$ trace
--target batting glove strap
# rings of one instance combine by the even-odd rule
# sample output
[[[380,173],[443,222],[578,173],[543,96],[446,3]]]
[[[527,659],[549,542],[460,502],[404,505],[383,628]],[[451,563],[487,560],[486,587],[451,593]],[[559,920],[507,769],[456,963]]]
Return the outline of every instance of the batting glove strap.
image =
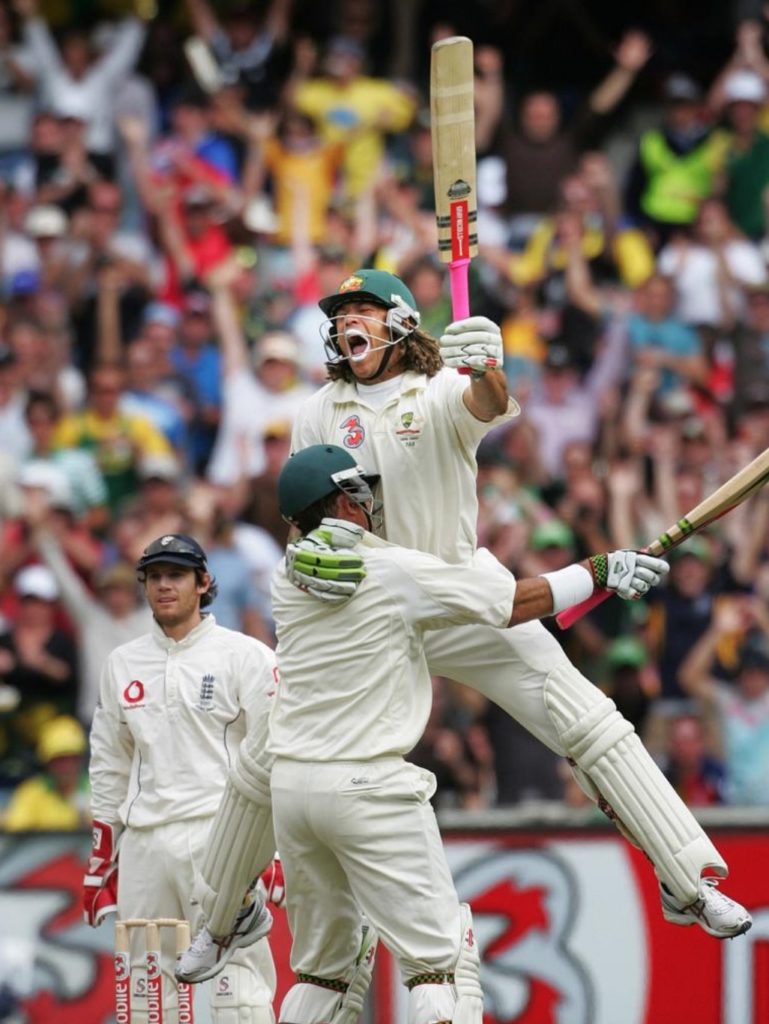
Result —
[[[589,560],[597,584],[617,593],[624,600],[633,600],[642,597],[651,589],[661,583],[670,568],[666,561],[644,553],[623,549],[600,556],[595,556]],[[603,559],[606,560],[606,583],[599,583],[599,575],[603,570]]]
[[[470,369],[474,376],[481,376],[491,370],[500,369],[503,365],[503,344],[499,326],[485,317],[472,317],[450,324],[439,340],[440,353],[443,364],[454,369]]]

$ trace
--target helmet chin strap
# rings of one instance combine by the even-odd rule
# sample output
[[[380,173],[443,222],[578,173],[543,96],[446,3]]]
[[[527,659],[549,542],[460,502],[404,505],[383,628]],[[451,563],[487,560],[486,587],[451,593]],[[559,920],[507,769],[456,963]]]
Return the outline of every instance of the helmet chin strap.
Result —
[[[385,373],[393,356],[393,353],[398,344],[403,341],[407,334],[397,337],[393,337],[392,325],[388,325],[390,334],[390,340],[382,345],[372,346],[370,336],[369,337],[369,348],[367,354],[373,351],[384,350],[384,354],[377,369],[372,373],[367,376],[360,376],[356,378],[360,381],[365,382],[375,380]],[[342,356],[343,359],[347,359],[348,363],[357,361],[349,357]]]
[[[385,373],[393,354],[393,352],[399,341],[394,341],[386,346],[384,354],[377,369],[371,374],[365,377],[357,378],[362,381],[370,381],[376,379]]]

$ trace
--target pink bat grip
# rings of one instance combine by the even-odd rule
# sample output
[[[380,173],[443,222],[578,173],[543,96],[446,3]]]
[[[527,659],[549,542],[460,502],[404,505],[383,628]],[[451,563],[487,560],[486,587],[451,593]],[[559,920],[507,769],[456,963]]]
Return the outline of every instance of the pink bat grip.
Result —
[[[454,321],[467,318],[470,312],[469,305],[469,298],[468,275],[470,259],[466,257],[453,260],[449,263],[450,286],[452,305],[452,317]],[[462,374],[467,374],[471,372],[469,368],[463,367],[457,371]]]
[[[598,589],[591,596],[578,604],[564,610],[556,616],[556,622],[561,629],[567,629],[591,610],[602,603],[611,596],[612,591],[604,589]]]

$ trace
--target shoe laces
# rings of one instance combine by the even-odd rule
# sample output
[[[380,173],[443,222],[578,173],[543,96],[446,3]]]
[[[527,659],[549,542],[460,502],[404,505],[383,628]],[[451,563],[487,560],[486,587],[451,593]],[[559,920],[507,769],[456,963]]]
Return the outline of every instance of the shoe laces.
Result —
[[[733,901],[718,889],[718,880],[712,877],[708,877],[702,880],[701,898],[708,903],[710,909],[716,912],[722,912],[732,907]]]
[[[213,940],[208,930],[205,926],[194,938],[190,947],[190,952],[197,955],[206,953],[213,941]]]

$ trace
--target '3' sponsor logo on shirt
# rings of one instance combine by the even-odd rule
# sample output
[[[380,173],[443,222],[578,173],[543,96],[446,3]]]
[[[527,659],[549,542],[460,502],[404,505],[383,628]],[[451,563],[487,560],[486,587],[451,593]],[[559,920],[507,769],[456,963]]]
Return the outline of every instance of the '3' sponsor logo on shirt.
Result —
[[[343,445],[348,448],[356,448],[360,447],[365,439],[365,430],[358,415],[352,415],[340,424],[340,428],[346,432],[342,439]]]

